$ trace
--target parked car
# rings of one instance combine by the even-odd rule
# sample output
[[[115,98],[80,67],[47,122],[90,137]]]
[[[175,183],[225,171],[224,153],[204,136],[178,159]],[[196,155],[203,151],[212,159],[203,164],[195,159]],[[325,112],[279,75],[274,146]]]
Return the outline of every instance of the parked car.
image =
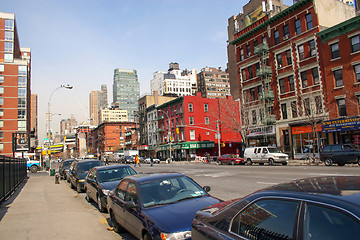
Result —
[[[134,163],[134,158],[131,156],[122,156],[119,160],[120,163],[129,164]]]
[[[70,183],[70,173],[74,167],[75,163],[79,160],[76,159],[70,164],[69,171],[66,171],[65,174],[65,179],[68,180],[66,181]]]
[[[85,198],[89,203],[93,200],[97,202],[98,208],[100,212],[105,212],[107,209],[107,198],[109,191],[114,189],[119,183],[123,178],[132,175],[137,174],[137,172],[131,167],[127,165],[110,165],[106,166],[101,166],[95,167],[89,171],[85,179],[85,186],[84,186],[86,194]]]
[[[263,163],[268,163],[269,165],[273,165],[276,163],[280,163],[283,165],[287,165],[289,158],[288,154],[283,153],[281,150],[275,147],[250,147],[245,149],[244,154],[244,158],[246,162],[248,165],[252,165],[254,163],[258,163],[261,165],[265,164]]]
[[[192,239],[228,239],[295,239],[359,239],[360,233],[360,176],[332,176],[330,177],[321,177],[296,180],[289,183],[276,185],[256,192],[244,198],[228,201],[205,208],[197,213],[192,224]]]
[[[108,196],[108,210],[110,214],[110,218],[115,231],[119,232],[125,229],[139,239],[148,240],[177,239],[187,239],[191,237],[190,231],[192,222],[196,212],[205,207],[220,202],[221,200],[214,198],[207,193],[211,188],[207,186],[202,188],[192,179],[180,173],[155,173],[153,174],[140,174],[127,177],[122,180],[114,191],[111,191]]]
[[[217,158],[217,162],[219,165],[228,164],[234,165],[237,164],[244,164],[244,159],[236,156],[237,155],[229,154],[225,154]]]
[[[69,175],[70,185],[71,189],[76,187],[77,192],[83,192],[84,188],[85,178],[88,173],[88,171],[92,169],[93,167],[100,166],[102,165],[101,161],[94,159],[83,159],[85,160],[81,160],[74,162],[74,163],[69,170]]]
[[[63,179],[66,179],[66,172],[68,172],[71,164],[71,163],[76,160],[74,159],[68,159],[64,160],[60,163],[59,170],[60,177]]]
[[[356,163],[360,166],[360,149],[358,146],[351,144],[337,144],[333,145],[329,145],[325,146],[324,147],[320,152],[320,160],[323,161],[326,166],[330,166],[334,163],[340,165],[338,166],[343,166],[346,164],[352,163]]]
[[[153,163],[158,164],[160,164],[160,159],[154,158],[153,159]],[[150,158],[145,158],[144,161],[144,163],[150,164]]]

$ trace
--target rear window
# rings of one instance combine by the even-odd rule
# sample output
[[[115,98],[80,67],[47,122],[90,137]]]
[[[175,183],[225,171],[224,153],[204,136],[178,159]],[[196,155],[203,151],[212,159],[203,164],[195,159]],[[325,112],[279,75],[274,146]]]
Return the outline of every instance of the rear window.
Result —
[[[332,150],[330,151],[342,151],[342,146],[340,145],[334,145],[333,147],[332,145]]]

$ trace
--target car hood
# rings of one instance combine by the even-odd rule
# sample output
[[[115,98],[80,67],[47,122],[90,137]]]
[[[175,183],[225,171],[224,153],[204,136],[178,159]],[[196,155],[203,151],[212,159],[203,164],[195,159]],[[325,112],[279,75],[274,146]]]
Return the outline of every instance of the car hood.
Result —
[[[145,209],[142,211],[155,221],[161,231],[169,233],[183,231],[190,231],[192,222],[197,211],[208,206],[215,204],[220,202],[220,200],[209,196],[204,196],[204,197],[185,200],[172,204]]]
[[[111,190],[115,189],[117,185],[118,185],[121,180],[115,180],[117,181],[112,181],[99,183],[102,188],[102,189],[107,190]]]
[[[279,153],[269,153],[275,156],[280,156],[278,157],[283,156],[287,157],[288,155],[289,154]]]
[[[85,177],[86,177],[88,172],[78,172],[77,175],[78,175],[78,179],[85,179]]]

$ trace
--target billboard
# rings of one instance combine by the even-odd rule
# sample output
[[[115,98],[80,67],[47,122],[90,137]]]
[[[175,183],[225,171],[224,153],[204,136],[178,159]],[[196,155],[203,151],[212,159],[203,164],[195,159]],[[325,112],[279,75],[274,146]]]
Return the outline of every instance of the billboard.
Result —
[[[29,134],[26,132],[15,132],[12,137],[13,145],[13,152],[28,151],[30,150],[30,141]]]

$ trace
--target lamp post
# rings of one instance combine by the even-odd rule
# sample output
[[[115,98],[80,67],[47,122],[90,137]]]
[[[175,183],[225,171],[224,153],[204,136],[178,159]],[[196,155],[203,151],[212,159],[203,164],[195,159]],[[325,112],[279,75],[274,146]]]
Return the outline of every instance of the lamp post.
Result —
[[[166,114],[168,121],[168,132],[169,148],[169,155],[170,159],[172,159],[171,148],[171,134],[170,119],[168,113],[162,110],[159,110],[159,111],[164,113],[165,114]]]
[[[56,88],[50,95],[48,103],[48,110],[47,114],[48,118],[48,135],[49,149],[50,149],[51,141],[51,137],[52,137],[50,133],[51,127],[50,128],[51,117],[52,115],[50,111],[50,106],[51,98],[55,91],[56,91],[61,88],[71,89],[74,87],[68,84],[65,85],[61,85],[61,86]],[[49,155],[49,159],[51,159],[51,150],[50,150]]]

